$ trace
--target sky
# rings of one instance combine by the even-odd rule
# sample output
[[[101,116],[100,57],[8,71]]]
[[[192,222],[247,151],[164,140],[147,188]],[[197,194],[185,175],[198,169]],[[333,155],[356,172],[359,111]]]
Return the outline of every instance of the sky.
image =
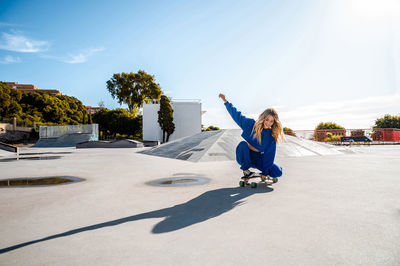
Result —
[[[218,96],[222,92],[230,102],[247,117],[255,118],[267,108],[274,107],[277,111],[283,126],[296,130],[314,129],[320,122],[334,122],[348,129],[371,128],[377,119],[387,114],[400,115],[400,0],[269,0],[237,1],[233,0],[151,1],[116,0],[112,1],[40,1],[0,0],[0,80],[34,85],[42,89],[56,89],[67,95],[76,97],[86,105],[97,107],[101,101],[109,109],[121,107],[106,89],[106,82],[115,73],[145,71],[154,76],[165,94],[173,99],[200,99],[203,112],[202,122],[206,127],[211,125],[223,128],[237,128]]]

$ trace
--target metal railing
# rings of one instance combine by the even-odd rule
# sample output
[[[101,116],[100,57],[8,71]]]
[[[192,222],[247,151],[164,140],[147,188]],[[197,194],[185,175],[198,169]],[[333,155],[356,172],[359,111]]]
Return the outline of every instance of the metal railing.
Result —
[[[87,125],[78,125],[56,126],[40,126],[39,132],[39,136],[41,139],[52,138],[56,138],[60,137],[64,135],[73,134],[90,134],[98,138],[99,132],[98,128],[98,124],[89,124]]]
[[[358,137],[365,136],[373,140],[367,144],[399,144],[400,144],[400,129],[394,128],[373,128],[371,129],[336,129],[314,130],[301,130],[285,131],[285,134],[295,136],[301,138],[322,142],[325,142],[338,145],[349,144],[348,141],[341,141],[344,139],[350,139],[341,137]],[[368,143],[363,141],[358,141],[358,144],[366,144]]]

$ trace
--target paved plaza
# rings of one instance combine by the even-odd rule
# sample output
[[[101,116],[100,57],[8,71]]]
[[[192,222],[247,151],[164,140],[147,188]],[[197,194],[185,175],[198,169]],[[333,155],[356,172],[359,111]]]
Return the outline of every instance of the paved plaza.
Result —
[[[300,146],[289,141],[278,147],[276,163],[283,167],[284,174],[275,185],[260,184],[256,189],[238,186],[241,171],[235,161],[229,159],[231,147],[215,145],[223,136],[216,138],[205,145],[206,138],[187,148],[199,153],[191,161],[187,151],[183,160],[149,155],[149,148],[129,149],[22,148],[20,152],[24,158],[41,156],[43,160],[3,160],[16,155],[0,151],[0,178],[73,177],[85,179],[81,182],[54,186],[0,188],[0,265],[400,265],[400,145],[351,147],[325,154],[297,154]],[[198,179],[207,181],[200,184],[171,186],[148,184],[153,181],[179,178],[189,180]],[[315,143],[306,143],[303,148],[313,151]],[[296,153],[292,157],[289,149]]]

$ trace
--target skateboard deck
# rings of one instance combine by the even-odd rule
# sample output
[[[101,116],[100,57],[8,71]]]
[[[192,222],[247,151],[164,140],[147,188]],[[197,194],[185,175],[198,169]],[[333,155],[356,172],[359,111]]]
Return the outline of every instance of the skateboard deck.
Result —
[[[243,176],[242,178],[241,176],[241,181],[239,183],[240,187],[244,187],[250,184],[251,188],[256,188],[258,184],[255,182],[248,183],[250,179],[259,178],[261,179],[261,182],[265,183],[270,184],[270,182],[274,183],[278,182],[278,178],[271,178],[270,176],[262,177],[262,175],[258,173],[253,176],[249,177]]]

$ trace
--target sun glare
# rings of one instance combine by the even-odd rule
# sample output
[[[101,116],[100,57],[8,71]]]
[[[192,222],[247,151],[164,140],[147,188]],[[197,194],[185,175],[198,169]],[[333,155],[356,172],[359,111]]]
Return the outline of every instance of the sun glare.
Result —
[[[351,6],[352,12],[354,16],[361,20],[365,20],[377,22],[392,21],[400,18],[400,0],[351,0],[350,4]]]

